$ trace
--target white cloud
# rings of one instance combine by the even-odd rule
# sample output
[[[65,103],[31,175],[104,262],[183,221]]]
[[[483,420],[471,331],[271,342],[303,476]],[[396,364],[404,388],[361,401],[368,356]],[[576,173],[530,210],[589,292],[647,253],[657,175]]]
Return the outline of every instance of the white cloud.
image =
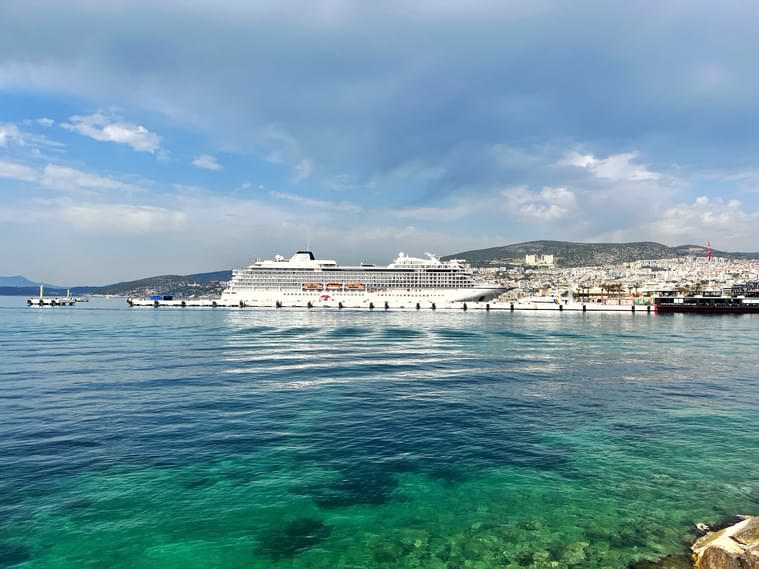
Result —
[[[109,177],[105,177],[64,166],[50,164],[45,167],[39,180],[42,186],[49,189],[61,191],[94,190],[120,190],[128,192],[138,192],[143,190],[137,186],[119,181]]]
[[[657,234],[666,239],[676,239],[700,242],[719,239],[731,242],[749,242],[755,233],[756,224],[759,223],[759,212],[747,212],[740,201],[736,200],[727,201],[700,196],[689,204],[682,204],[666,209],[660,219],[655,222],[652,229]]]
[[[140,192],[144,190],[138,186],[120,181],[106,176],[102,176],[70,167],[52,164],[48,164],[40,171],[21,163],[0,160],[0,178],[5,178],[28,182],[34,182],[47,189],[67,192],[82,191],[117,190],[128,192]]]
[[[570,151],[555,165],[560,166],[571,166],[586,169],[593,173],[596,177],[613,180],[640,181],[658,180],[662,175],[651,171],[642,165],[633,164],[633,160],[637,157],[637,153],[626,153],[611,155],[604,159],[599,159],[590,154],[581,154],[576,151]]]
[[[34,156],[39,157],[43,155],[43,151],[48,151],[63,152],[65,145],[61,143],[48,139],[46,136],[22,131],[16,124],[8,123],[4,123],[0,125],[0,147],[6,148],[10,146],[19,147],[27,150]],[[30,121],[24,121],[24,124],[29,124]]]
[[[395,216],[402,218],[416,219],[429,222],[433,222],[450,221],[464,218],[474,213],[480,208],[477,200],[473,198],[467,203],[460,202],[447,207],[433,207],[435,206],[406,208],[399,209],[392,212]]]
[[[23,144],[23,137],[17,126],[13,124],[0,124],[0,146],[5,147],[11,144]]]
[[[109,117],[99,112],[91,115],[83,116],[76,115],[69,118],[70,123],[62,123],[61,127],[67,130],[79,133],[99,141],[107,141],[119,144],[125,144],[137,151],[155,153],[160,147],[160,137],[142,126],[131,123],[119,121],[116,117]]]
[[[295,166],[294,171],[294,180],[297,182],[303,181],[311,176],[313,172],[313,163],[309,160],[303,159]]]
[[[544,222],[553,221],[569,217],[577,211],[577,200],[574,191],[560,187],[546,187],[539,191],[531,191],[525,187],[517,187],[512,189],[483,192],[473,195],[460,196],[448,205],[411,207],[392,210],[388,213],[400,218],[415,219],[431,223],[464,219],[475,220],[475,223],[485,223],[494,216],[501,218],[503,214],[520,217],[529,222]]]
[[[219,171],[223,169],[223,166],[217,162],[217,160],[214,156],[208,155],[201,155],[196,157],[195,157],[192,163],[195,167],[208,170],[215,171]]]
[[[181,229],[186,221],[186,213],[179,211],[174,211],[160,207],[144,205],[114,204],[77,204],[63,207],[60,214],[63,221],[82,230],[103,233],[117,233],[138,234],[175,231]]]
[[[663,208],[657,215],[655,209],[649,209],[649,216],[655,216],[653,220],[613,232],[607,232],[594,237],[598,240],[615,240],[620,241],[643,240],[653,240],[673,245],[690,244],[705,244],[710,240],[718,249],[757,251],[755,228],[759,222],[759,211],[753,211],[738,200],[728,200],[699,196],[690,202],[673,205]]]
[[[55,125],[55,121],[52,119],[42,117],[44,118],[39,118],[34,120],[35,123],[46,128],[50,128]]]
[[[524,188],[516,188],[502,192],[509,210],[528,220],[544,222],[553,221],[568,217],[576,211],[577,203],[575,193],[565,188],[555,188],[547,187],[539,192],[534,192]]]
[[[291,202],[309,208],[315,208],[346,212],[349,211],[356,212],[361,210],[360,206],[346,201],[335,202],[331,201],[315,199],[297,195],[275,191],[270,191],[269,195],[274,198]]]
[[[0,160],[0,178],[6,178],[20,181],[33,182],[37,181],[39,178],[39,174],[32,168],[23,164],[7,161]]]

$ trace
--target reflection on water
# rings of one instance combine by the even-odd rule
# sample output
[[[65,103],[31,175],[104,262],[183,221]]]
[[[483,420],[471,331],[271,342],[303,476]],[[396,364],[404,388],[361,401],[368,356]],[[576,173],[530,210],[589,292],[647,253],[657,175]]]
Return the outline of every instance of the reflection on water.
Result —
[[[681,551],[694,523],[759,509],[758,457],[749,450],[759,447],[759,360],[755,357],[759,317],[605,314],[300,311],[294,310],[127,310],[120,301],[96,301],[70,309],[26,309],[15,298],[0,300],[0,567],[488,567],[624,567],[633,561]]]

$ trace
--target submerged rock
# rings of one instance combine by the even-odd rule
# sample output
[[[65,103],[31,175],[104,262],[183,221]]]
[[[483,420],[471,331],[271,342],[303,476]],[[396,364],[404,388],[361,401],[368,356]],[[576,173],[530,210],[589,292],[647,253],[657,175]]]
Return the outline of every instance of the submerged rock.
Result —
[[[686,555],[669,555],[655,561],[646,560],[637,562],[629,566],[629,569],[692,569],[691,559]]]
[[[331,527],[326,525],[319,519],[304,517],[274,528],[264,535],[259,551],[269,557],[277,561],[290,558],[316,545],[331,535]]]
[[[747,517],[741,521],[724,529],[710,532],[697,540],[691,548],[696,569],[759,569],[759,517]]]
[[[31,556],[29,549],[24,546],[0,542],[0,568],[11,567],[29,560]]]

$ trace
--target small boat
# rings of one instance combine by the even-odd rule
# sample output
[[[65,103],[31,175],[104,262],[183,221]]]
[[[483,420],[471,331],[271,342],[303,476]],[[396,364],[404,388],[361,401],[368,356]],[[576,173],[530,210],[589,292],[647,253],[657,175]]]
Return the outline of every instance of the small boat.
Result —
[[[343,287],[342,283],[327,283],[326,285],[326,289],[329,290],[341,290]]]
[[[352,283],[347,283],[346,288],[349,290],[365,290],[366,287],[365,287],[364,283],[356,282]]]
[[[309,282],[311,283],[304,283],[303,288],[304,291],[319,291],[323,290],[323,285],[320,283]]]
[[[532,305],[543,306],[550,305],[552,306],[561,304],[559,298],[555,296],[532,296],[524,298],[518,300],[519,303],[532,304]]]

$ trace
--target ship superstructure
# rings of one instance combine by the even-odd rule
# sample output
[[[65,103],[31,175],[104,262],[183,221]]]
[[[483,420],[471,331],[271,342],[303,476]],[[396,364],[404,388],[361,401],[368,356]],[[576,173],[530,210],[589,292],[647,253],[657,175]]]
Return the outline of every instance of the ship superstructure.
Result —
[[[228,287],[222,294],[222,301],[254,306],[335,306],[368,308],[389,306],[409,308],[418,304],[423,308],[455,302],[487,302],[497,297],[508,289],[493,283],[479,282],[469,265],[459,260],[443,261],[430,254],[425,258],[410,257],[402,253],[388,266],[363,265],[357,266],[339,266],[336,261],[316,259],[312,251],[299,251],[288,259],[278,255],[272,260],[258,261],[244,268],[235,270]]]

